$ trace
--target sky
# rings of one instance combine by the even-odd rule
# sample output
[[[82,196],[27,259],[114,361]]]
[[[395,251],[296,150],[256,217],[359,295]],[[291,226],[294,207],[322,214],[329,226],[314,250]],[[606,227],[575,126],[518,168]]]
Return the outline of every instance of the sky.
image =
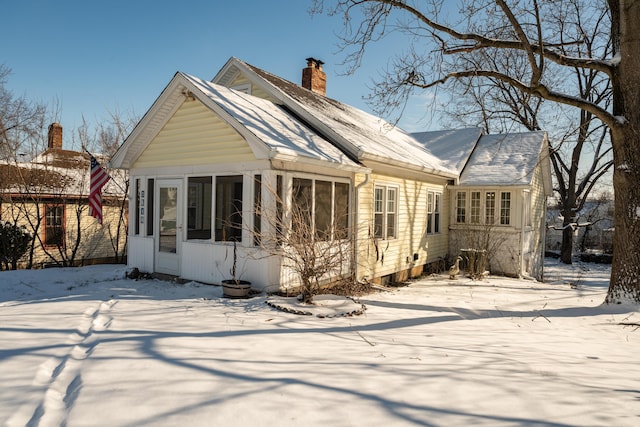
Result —
[[[296,83],[300,82],[306,58],[313,57],[325,62],[324,69],[327,74],[327,96],[371,112],[362,98],[368,94],[372,79],[377,77],[399,44],[390,39],[371,48],[361,69],[354,75],[346,76],[340,63],[345,57],[338,50],[336,35],[342,27],[341,18],[309,14],[310,0],[237,1],[185,0],[180,2],[160,0],[152,1],[113,0],[108,2],[82,1],[23,0],[5,2],[2,7],[3,23],[0,27],[0,63],[12,70],[7,86],[14,94],[60,107],[58,120],[65,130],[65,145],[69,143],[70,130],[78,128],[84,119],[91,124],[108,118],[112,111],[141,118],[178,70],[210,81],[231,56],[235,56],[251,64]],[[405,113],[401,126],[410,131],[426,130],[428,125],[416,100]]]

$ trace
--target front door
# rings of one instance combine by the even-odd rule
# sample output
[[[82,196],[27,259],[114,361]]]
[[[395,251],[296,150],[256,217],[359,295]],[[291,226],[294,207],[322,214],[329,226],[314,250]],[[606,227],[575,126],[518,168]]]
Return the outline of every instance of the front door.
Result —
[[[158,181],[155,198],[156,202],[156,210],[157,214],[155,219],[156,223],[157,237],[155,244],[155,271],[162,273],[180,276],[180,244],[182,237],[182,181],[177,179],[169,180],[165,180],[159,179]]]

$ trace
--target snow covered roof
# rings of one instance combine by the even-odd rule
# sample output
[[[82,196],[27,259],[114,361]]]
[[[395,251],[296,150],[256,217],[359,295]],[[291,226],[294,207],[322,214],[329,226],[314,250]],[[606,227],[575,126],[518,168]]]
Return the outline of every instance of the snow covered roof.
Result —
[[[411,134],[415,139],[426,147],[432,154],[441,159],[445,165],[460,175],[478,141],[484,132],[482,128],[465,128],[456,130],[446,130],[422,132]]]
[[[231,58],[227,64],[213,80],[215,82],[230,82],[227,70],[235,74],[239,68],[251,79],[292,111],[321,132],[335,144],[361,162],[375,161],[451,178],[457,176],[456,172],[448,167],[444,162],[419,143],[407,132],[377,117],[356,108],[318,94],[235,58]]]
[[[484,135],[480,138],[469,160],[460,177],[459,185],[475,186],[488,185],[529,185],[532,181],[534,170],[542,158],[542,154],[546,151],[547,138],[546,132],[536,132]]]
[[[90,165],[89,156],[80,151],[53,149],[48,149],[35,157],[31,162],[0,162],[0,190],[10,193],[57,197],[85,196],[89,193]],[[107,170],[112,179],[103,187],[103,196],[123,196],[127,177],[125,171]],[[101,156],[96,155],[101,162]]]
[[[360,167],[357,163],[350,159],[346,154],[330,143],[295,117],[283,107],[261,98],[249,95],[185,74],[181,74],[203,95],[223,109],[245,129],[254,135],[267,146],[270,152],[270,157],[281,155],[289,156],[296,158],[302,157],[336,163],[351,167]]]

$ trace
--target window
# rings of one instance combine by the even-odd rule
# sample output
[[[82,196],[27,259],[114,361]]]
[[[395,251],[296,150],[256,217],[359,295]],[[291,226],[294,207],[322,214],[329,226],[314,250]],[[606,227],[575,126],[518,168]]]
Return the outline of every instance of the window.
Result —
[[[211,239],[212,211],[212,176],[206,177],[192,177],[188,178],[187,213],[187,239]]]
[[[470,222],[474,224],[480,223],[481,201],[481,193],[478,191],[471,191],[471,203]]]
[[[485,224],[491,225],[495,223],[496,196],[496,192],[487,192],[485,195]]]
[[[140,180],[138,177],[135,181],[135,202],[134,213],[135,217],[134,226],[134,234],[139,236],[140,232],[140,225],[141,213],[143,213],[143,209],[141,205],[141,191],[140,184]]]
[[[60,247],[64,246],[65,237],[64,216],[64,205],[47,205],[45,208],[45,235],[44,242],[45,246],[55,246]]]
[[[456,223],[466,223],[466,192],[457,192],[456,203]]]
[[[313,201],[312,196],[312,179],[293,178],[292,199],[292,232],[299,233],[310,234],[312,230],[312,205]]]
[[[349,189],[349,183],[335,183],[331,181],[293,178],[292,193],[292,232],[313,234],[316,240],[324,241],[348,238]]]
[[[334,238],[340,240],[348,238],[349,234],[349,184],[336,182],[335,184],[334,197],[334,225],[335,229]]]
[[[529,191],[525,191],[524,194],[524,225],[530,227],[532,223],[531,222],[531,192]]]
[[[147,184],[147,219],[146,217],[147,225],[147,235],[152,237],[154,230],[154,179],[148,179]]]
[[[374,237],[386,239],[396,238],[397,195],[397,188],[384,186],[376,186],[374,190]]]
[[[243,179],[242,175],[236,175],[232,176],[222,176],[216,177],[216,193],[215,238],[216,241],[241,241],[242,231],[242,212],[243,190]]]
[[[501,192],[500,211],[500,225],[510,225],[511,196],[511,192]]]
[[[428,192],[427,197],[427,234],[435,234],[440,232],[440,221],[441,199],[442,195],[440,193],[432,192]]]
[[[283,212],[284,212],[283,204],[284,196],[284,192],[283,175],[276,175],[276,193],[277,191],[276,200],[276,234],[279,242],[283,241],[282,240],[284,227],[283,226],[284,216]]]
[[[256,174],[254,178],[254,225],[254,245],[259,247],[261,240],[261,229],[262,211],[261,207],[262,203],[261,201],[262,195],[262,183],[260,174]]]

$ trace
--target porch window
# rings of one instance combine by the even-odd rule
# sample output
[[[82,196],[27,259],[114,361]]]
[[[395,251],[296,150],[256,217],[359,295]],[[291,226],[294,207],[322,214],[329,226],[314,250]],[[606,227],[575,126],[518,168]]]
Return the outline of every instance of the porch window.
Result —
[[[243,189],[243,179],[242,175],[235,175],[231,176],[220,176],[216,177],[216,194],[215,241],[241,241],[242,231],[242,211]]]
[[[433,192],[428,192],[427,197],[427,234],[436,234],[440,232],[440,213],[441,209],[442,197],[441,193]]]
[[[253,223],[254,231],[254,246],[259,246],[261,242],[261,238],[262,214],[261,202],[262,194],[262,179],[260,174],[256,174],[254,178],[254,225]]]
[[[495,224],[495,220],[496,198],[496,192],[487,192],[485,195],[485,224],[490,225]]]
[[[481,191],[471,191],[471,203],[470,222],[474,224],[480,224],[481,202]]]
[[[334,239],[341,240],[348,238],[349,232],[349,184],[336,182],[335,184],[334,197],[334,216],[335,232]]]
[[[313,201],[312,196],[312,179],[293,178],[292,199],[292,207],[291,211],[292,219],[292,233],[303,233],[305,236],[311,234],[312,230],[312,205]]]
[[[212,211],[212,176],[205,177],[192,177],[188,178],[187,213],[187,239],[211,239]]]
[[[333,187],[332,182],[316,180],[315,185],[315,227],[316,239],[323,241],[330,240],[331,238],[332,222],[332,193]]]
[[[374,189],[374,237],[378,238],[389,239],[396,238],[397,198],[397,187],[377,186]]]
[[[510,225],[511,200],[511,192],[501,192],[500,211],[500,225]]]
[[[134,234],[139,236],[140,232],[140,228],[141,210],[142,209],[141,204],[141,195],[140,180],[138,177],[135,181],[135,195],[136,193],[135,200],[134,213],[135,217],[134,228]]]
[[[154,232],[154,200],[155,190],[154,188],[155,180],[152,178],[147,180],[147,203],[146,207],[147,213],[146,221],[147,227],[147,236],[152,236]]]
[[[44,226],[45,234],[44,242],[45,246],[64,247],[64,241],[65,232],[64,221],[64,205],[45,205],[45,222]]]
[[[456,223],[466,223],[466,192],[457,192],[456,203]]]

